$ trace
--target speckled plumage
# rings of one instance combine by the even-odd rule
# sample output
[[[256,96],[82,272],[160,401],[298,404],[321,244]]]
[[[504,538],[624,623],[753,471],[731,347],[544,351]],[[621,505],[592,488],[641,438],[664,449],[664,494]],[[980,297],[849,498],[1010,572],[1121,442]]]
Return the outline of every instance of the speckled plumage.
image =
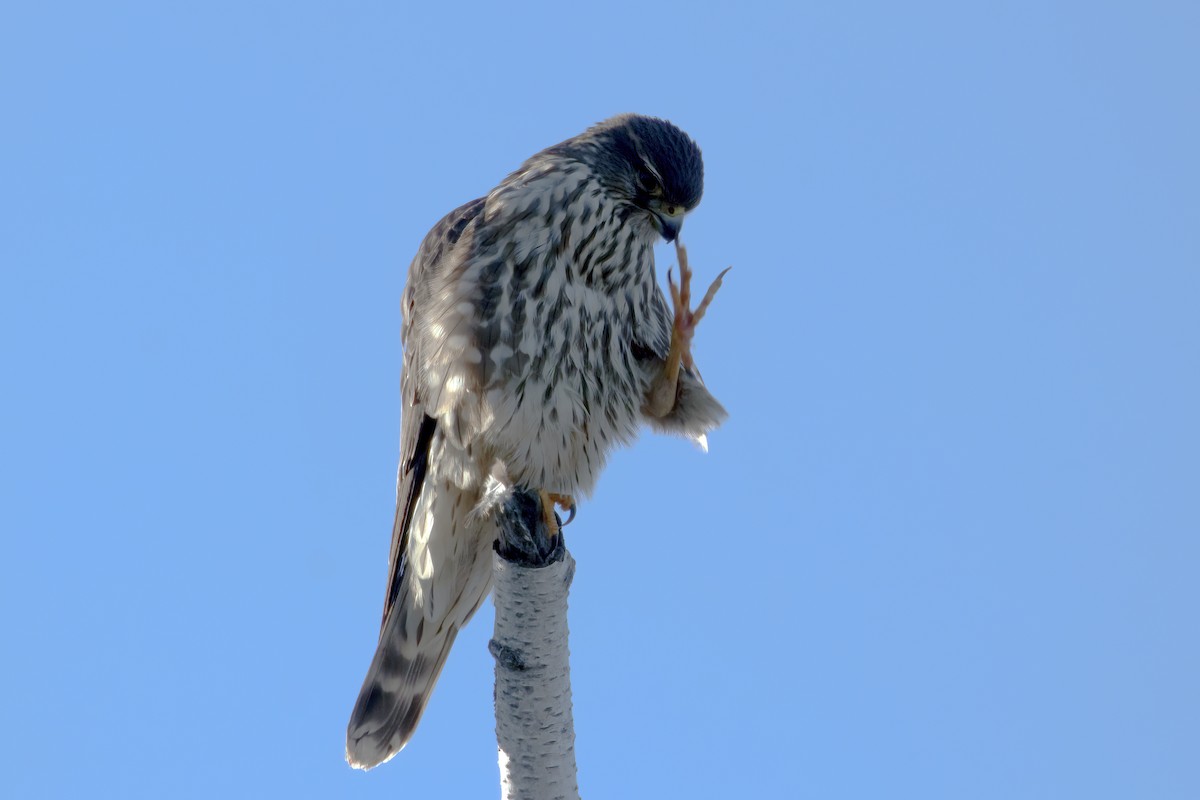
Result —
[[[700,201],[703,170],[699,149],[682,131],[664,120],[623,114],[534,156],[486,196],[452,211],[428,232],[411,266],[403,298],[402,451],[384,617],[378,648],[348,727],[347,758],[353,766],[368,768],[391,758],[410,738],[457,632],[489,593],[495,523],[488,516],[514,485],[569,495],[591,493],[612,447],[633,441],[641,424],[700,439],[726,415],[695,374],[682,373],[674,409],[661,418],[644,411],[647,391],[668,353],[673,315],[655,277],[653,245],[660,236],[675,239],[684,214]]]

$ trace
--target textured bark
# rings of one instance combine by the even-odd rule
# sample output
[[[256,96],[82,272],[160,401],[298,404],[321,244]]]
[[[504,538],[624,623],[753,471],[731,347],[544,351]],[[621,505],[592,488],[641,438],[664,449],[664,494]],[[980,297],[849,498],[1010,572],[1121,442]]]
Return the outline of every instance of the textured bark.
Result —
[[[502,795],[505,800],[578,800],[568,649],[567,599],[575,565],[560,534],[550,537],[543,522],[537,494],[516,491],[503,508],[493,567],[496,615],[494,637],[488,646],[495,659],[495,701]]]

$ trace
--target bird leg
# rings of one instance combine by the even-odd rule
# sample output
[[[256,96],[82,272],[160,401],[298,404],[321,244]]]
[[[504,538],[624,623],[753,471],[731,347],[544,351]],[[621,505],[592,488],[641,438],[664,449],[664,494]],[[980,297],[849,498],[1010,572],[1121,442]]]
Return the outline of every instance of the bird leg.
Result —
[[[549,492],[544,489],[538,489],[543,517],[548,532],[551,537],[558,533],[562,527],[570,523],[576,515],[576,504],[573,498],[569,495]],[[555,504],[570,514],[567,519],[560,527],[554,510]]]
[[[730,268],[722,271],[710,286],[698,306],[693,311],[690,306],[692,272],[687,260],[686,248],[676,238],[676,248],[679,261],[680,282],[677,287],[668,270],[668,280],[674,313],[669,351],[662,372],[654,378],[649,391],[646,410],[655,417],[662,418],[675,408],[678,389],[678,379],[681,366],[691,372],[696,368],[691,353],[691,343],[697,326],[722,284],[723,278]]]

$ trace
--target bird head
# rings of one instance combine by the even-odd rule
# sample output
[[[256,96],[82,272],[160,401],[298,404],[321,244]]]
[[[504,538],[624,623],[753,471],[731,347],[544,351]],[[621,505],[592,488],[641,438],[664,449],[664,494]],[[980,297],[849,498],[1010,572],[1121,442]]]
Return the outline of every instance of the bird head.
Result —
[[[587,162],[615,199],[625,204],[633,215],[642,214],[651,227],[668,241],[673,241],[679,234],[685,215],[698,205],[703,191],[703,164],[700,149],[686,133],[666,120],[633,114],[623,114],[602,122],[562,146]]]

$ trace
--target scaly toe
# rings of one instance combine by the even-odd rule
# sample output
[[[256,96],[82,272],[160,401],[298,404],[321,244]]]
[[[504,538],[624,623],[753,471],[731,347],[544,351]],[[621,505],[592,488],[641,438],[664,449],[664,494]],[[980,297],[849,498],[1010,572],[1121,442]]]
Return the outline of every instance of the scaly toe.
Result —
[[[550,537],[554,536],[560,531],[560,526],[554,511],[554,495],[543,489],[539,489],[538,492],[541,502],[541,513],[543,522]]]
[[[576,515],[576,504],[572,496],[564,494],[554,493],[540,488],[538,491],[541,501],[543,519],[551,536],[555,535],[564,527],[572,522]],[[566,521],[560,524],[554,510],[556,505],[568,513]]]
[[[554,493],[548,493],[547,496],[554,504],[568,513],[568,518],[561,524],[564,527],[572,522],[576,515],[576,503],[571,495]]]

